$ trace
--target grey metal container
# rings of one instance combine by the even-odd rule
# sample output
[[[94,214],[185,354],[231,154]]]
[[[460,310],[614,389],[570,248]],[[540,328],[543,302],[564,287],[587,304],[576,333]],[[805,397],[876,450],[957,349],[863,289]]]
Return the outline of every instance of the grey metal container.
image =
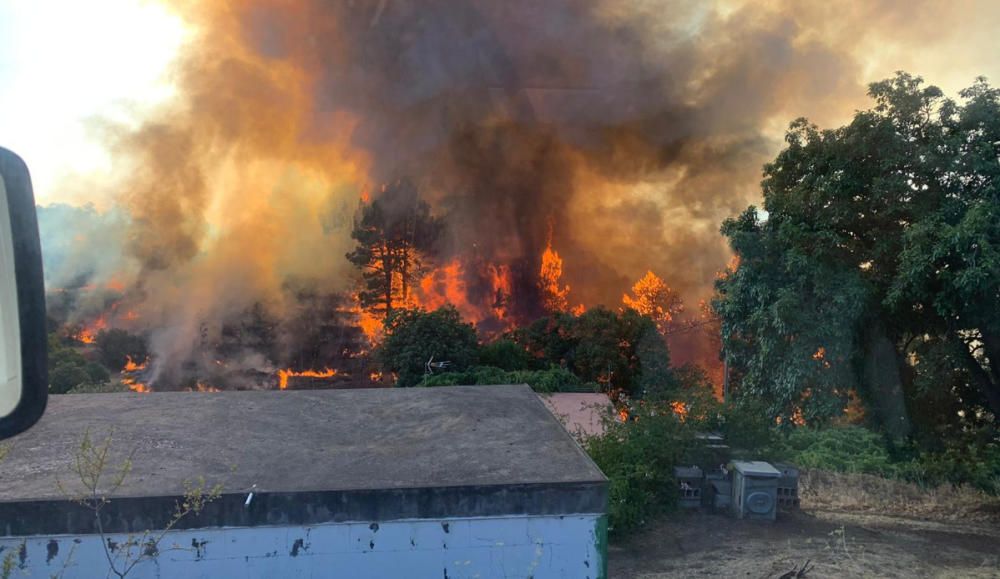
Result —
[[[767,462],[759,461],[733,461],[732,507],[735,515],[739,518],[774,521],[776,517],[777,505],[777,493],[778,483],[781,473]]]

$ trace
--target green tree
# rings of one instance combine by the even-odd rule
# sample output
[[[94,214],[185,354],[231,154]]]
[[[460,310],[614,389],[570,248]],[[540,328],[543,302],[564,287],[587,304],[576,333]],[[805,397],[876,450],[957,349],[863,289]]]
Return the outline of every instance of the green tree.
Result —
[[[396,385],[405,387],[414,386],[422,380],[428,362],[448,364],[442,371],[462,371],[476,363],[478,352],[478,343],[475,330],[472,325],[463,322],[458,311],[451,305],[429,312],[417,309],[411,310],[396,310],[387,320],[384,340],[374,354],[384,372],[390,372],[397,375]]]
[[[76,386],[90,382],[90,377],[83,365],[76,365],[63,363],[55,367],[50,373],[49,384],[50,382],[50,392],[57,394],[65,394]]]
[[[63,394],[82,384],[94,384],[106,382],[110,379],[110,375],[106,368],[94,362],[90,362],[74,348],[64,344],[57,334],[51,333],[49,337],[48,359],[49,369],[49,391],[54,394]]]
[[[400,180],[384,188],[380,195],[369,203],[362,203],[355,218],[352,237],[357,243],[355,249],[346,255],[347,259],[362,271],[362,286],[359,292],[361,306],[388,319],[396,308],[409,304],[413,283],[423,270],[425,257],[434,246],[441,232],[441,222],[430,214],[430,206],[420,199],[416,187],[408,181]]]
[[[641,397],[644,385],[660,383],[665,386],[669,379],[669,352],[652,319],[631,309],[619,313],[598,306],[578,316],[568,313],[556,313],[538,320],[514,333],[514,339],[535,357],[538,367],[553,365],[564,367],[575,374],[584,382],[598,382],[607,391],[618,391]]]
[[[89,362],[83,367],[88,376],[88,382],[91,384],[101,384],[109,381],[111,377],[107,368],[95,362]]]
[[[532,358],[523,346],[508,338],[501,338],[482,346],[479,352],[479,363],[484,366],[490,366],[500,368],[507,371],[526,370],[532,368]]]
[[[115,328],[108,330],[102,330],[97,334],[95,341],[100,361],[107,367],[117,371],[121,370],[130,358],[139,364],[148,357],[148,349],[145,339],[141,336],[130,333],[124,330]]]
[[[964,104],[944,99],[940,90],[902,72],[895,77],[869,86],[874,108],[858,112],[849,126],[822,131],[801,119],[793,123],[786,137],[787,146],[763,171],[763,213],[752,207],[737,219],[727,220],[722,229],[740,259],[738,267],[718,282],[714,306],[721,319],[724,349],[735,374],[741,376],[740,393],[771,401],[770,412],[791,419],[798,412],[818,421],[839,414],[848,391],[856,390],[867,400],[872,419],[897,441],[911,433],[912,417],[928,414],[920,407],[945,395],[972,411],[983,407],[1000,414],[1000,367],[989,360],[999,360],[1000,236],[1000,168],[997,163],[1000,128],[999,94],[982,80],[961,94]],[[950,388],[968,377],[971,387]]]

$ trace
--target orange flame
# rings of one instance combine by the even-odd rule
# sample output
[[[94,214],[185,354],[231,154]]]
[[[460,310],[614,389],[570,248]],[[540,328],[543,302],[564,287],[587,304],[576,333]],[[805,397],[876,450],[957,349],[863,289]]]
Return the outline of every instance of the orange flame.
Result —
[[[134,372],[142,370],[147,366],[148,362],[148,358],[144,360],[141,364],[134,361],[131,356],[126,356],[126,363],[123,369],[124,372]]]
[[[539,286],[542,292],[543,303],[546,309],[553,312],[558,311],[569,311],[568,295],[571,287],[567,285],[561,285],[560,281],[562,274],[563,260],[552,247],[550,239],[541,257],[541,266],[539,274]]]
[[[310,369],[301,371],[295,371],[291,369],[278,370],[279,384],[281,390],[287,389],[289,377],[307,377],[326,378],[335,376],[339,372],[335,369],[328,368],[320,371]]]
[[[202,382],[198,381],[195,386],[189,389],[189,391],[196,392],[220,392],[220,389]]]
[[[491,308],[497,319],[504,320],[507,316],[507,305],[512,292],[512,283],[509,265],[496,265],[490,264],[487,269],[490,277],[493,300]]]
[[[125,365],[122,371],[121,382],[135,392],[146,393],[151,391],[150,387],[146,384],[141,382],[133,376],[127,375],[145,369],[148,363],[148,358],[141,363],[137,363],[129,356],[127,356]]]
[[[826,354],[825,347],[821,346],[814,353],[811,357],[813,360],[821,362],[824,368],[830,368],[831,366],[830,362],[826,358]]]
[[[633,285],[632,290],[634,297],[627,294],[623,295],[622,301],[625,306],[651,318],[663,329],[672,321],[675,315],[683,311],[683,302],[677,293],[658,276],[651,271],[647,271],[646,275]]]
[[[422,307],[429,310],[434,310],[447,305],[455,307],[466,321],[477,323],[486,317],[485,311],[489,309],[470,302],[463,264],[457,258],[450,262],[424,276],[419,283],[419,297],[413,295],[413,304],[418,307]]]
[[[79,332],[72,336],[73,339],[86,344],[91,344],[95,343],[97,334],[102,330],[107,328],[107,321],[106,316],[102,314],[102,315],[89,324],[84,326]]]

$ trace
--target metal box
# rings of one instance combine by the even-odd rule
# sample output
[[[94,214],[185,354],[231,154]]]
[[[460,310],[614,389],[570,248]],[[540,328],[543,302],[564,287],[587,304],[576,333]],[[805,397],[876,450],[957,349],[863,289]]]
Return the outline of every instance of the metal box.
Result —
[[[732,481],[723,479],[718,479],[710,481],[711,489],[712,501],[711,505],[716,512],[724,512],[731,509],[732,499]]]
[[[732,498],[732,507],[735,515],[739,518],[774,521],[776,517],[777,505],[777,493],[778,483],[781,473],[767,462],[757,461],[735,461],[733,465]]]

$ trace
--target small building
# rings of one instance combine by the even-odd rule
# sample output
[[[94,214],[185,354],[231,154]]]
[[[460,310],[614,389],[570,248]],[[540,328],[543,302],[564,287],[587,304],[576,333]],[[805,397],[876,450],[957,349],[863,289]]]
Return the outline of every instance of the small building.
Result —
[[[606,393],[583,393],[561,392],[555,393],[538,394],[541,399],[549,409],[571,434],[578,439],[603,434],[606,421],[616,419],[614,406]]]
[[[128,577],[348,577],[355,578],[412,577],[484,578],[495,577],[605,577],[607,479],[526,385],[402,389],[139,393],[54,396],[41,423],[17,438],[0,471],[0,558],[9,553],[22,572],[33,577],[104,577],[109,570],[105,546],[113,557],[123,556],[129,540],[167,526],[186,483],[203,476],[209,485],[222,484],[222,495],[196,515],[186,517],[156,545],[140,544],[145,555]],[[66,498],[76,488],[70,469],[85,430],[97,441],[113,428],[111,464],[132,455],[132,468],[122,485],[110,492],[98,526],[94,513]]]

